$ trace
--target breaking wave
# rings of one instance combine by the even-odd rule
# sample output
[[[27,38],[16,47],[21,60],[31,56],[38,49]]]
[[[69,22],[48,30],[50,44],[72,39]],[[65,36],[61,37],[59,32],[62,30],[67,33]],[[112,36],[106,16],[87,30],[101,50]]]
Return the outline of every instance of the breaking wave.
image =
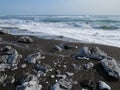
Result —
[[[109,45],[113,46],[120,47],[120,17],[118,16],[82,16],[4,16],[0,17],[0,27],[8,29],[14,29],[21,30],[19,29],[26,30],[27,30],[31,32],[37,32],[42,33],[48,35],[58,36],[62,36],[78,40],[85,42],[94,43]]]

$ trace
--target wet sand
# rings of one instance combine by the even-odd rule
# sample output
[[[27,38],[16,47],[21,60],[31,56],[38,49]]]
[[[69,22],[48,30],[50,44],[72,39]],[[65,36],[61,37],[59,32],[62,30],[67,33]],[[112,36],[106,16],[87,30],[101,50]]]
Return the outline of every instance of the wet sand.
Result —
[[[102,50],[107,53],[107,55],[112,57],[116,59],[118,63],[119,61],[120,63],[120,48],[108,46],[98,44],[80,43],[74,43],[57,40],[48,40],[35,37],[31,36],[32,39],[33,37],[34,42],[32,43],[19,43],[17,42],[20,36],[5,34],[7,35],[0,35],[0,39],[1,37],[2,39],[0,42],[0,48],[4,47],[5,46],[11,46],[14,48],[23,56],[18,65],[18,69],[13,71],[9,70],[7,70],[4,72],[0,72],[1,73],[5,73],[8,75],[15,75],[16,80],[21,78],[25,72],[33,73],[34,75],[34,71],[33,70],[35,66],[34,64],[27,64],[27,67],[24,69],[19,68],[19,66],[23,63],[24,63],[23,61],[29,54],[40,51],[42,54],[42,55],[46,57],[45,59],[41,60],[41,65],[45,65],[46,64],[56,69],[52,72],[50,72],[46,77],[42,77],[40,80],[40,84],[44,85],[43,86],[42,90],[49,90],[51,85],[53,85],[55,82],[55,78],[50,78],[50,76],[55,74],[55,71],[56,70],[61,70],[62,73],[66,72],[72,72],[74,73],[73,80],[79,81],[77,85],[73,85],[72,90],[81,90],[82,88],[80,85],[81,81],[86,80],[92,80],[95,82],[100,81],[100,80],[104,81],[109,85],[111,86],[112,90],[119,90],[120,86],[120,81],[112,81],[109,79],[108,79],[106,74],[105,73],[105,72],[99,63],[99,61],[91,60],[85,61],[87,60],[78,60],[72,57],[72,55],[78,52],[80,48],[84,47],[82,46],[98,47]],[[74,63],[80,66],[88,62],[93,62],[95,65],[94,69],[86,70],[83,69],[79,71],[74,70],[72,66]],[[56,51],[53,49],[55,45],[61,44],[59,43],[64,43],[67,45],[78,46],[78,48],[76,49],[71,49],[65,50],[61,52]],[[10,85],[6,87],[0,87],[0,90],[15,90],[16,84],[12,85]],[[59,57],[60,59],[62,54],[65,57],[61,59],[60,64],[62,66],[56,66],[54,67],[53,61],[57,60]],[[48,80],[49,84],[44,83]],[[63,66],[65,65],[66,67]]]

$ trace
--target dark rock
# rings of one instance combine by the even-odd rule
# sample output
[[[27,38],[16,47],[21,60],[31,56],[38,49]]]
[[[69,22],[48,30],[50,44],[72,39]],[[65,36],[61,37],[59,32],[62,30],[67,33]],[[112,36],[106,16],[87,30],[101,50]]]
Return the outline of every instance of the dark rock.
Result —
[[[33,41],[33,39],[31,37],[27,36],[23,36],[19,38],[18,42],[27,43],[32,43]]]
[[[36,65],[36,69],[35,67],[36,71],[40,71],[44,73],[47,73],[48,71],[48,69],[47,68],[40,65]]]
[[[64,36],[58,36],[58,38],[64,38]]]
[[[41,76],[46,76],[48,72],[52,72],[53,70],[50,65],[36,65],[35,69],[39,78]]]
[[[74,74],[75,73],[65,72],[65,75],[68,77],[72,77]]]
[[[20,86],[19,84],[16,88],[16,90],[41,90],[42,86],[43,85],[40,85],[37,77],[28,73],[27,73],[25,77],[24,76],[24,81],[23,79]]]
[[[111,90],[111,87],[109,85],[102,81],[99,81],[98,84],[99,90]]]
[[[60,87],[66,89],[70,90],[72,87],[72,82],[71,81],[67,79],[63,80],[61,80],[63,79],[59,80]]]
[[[115,59],[110,57],[109,57],[107,58],[106,58],[100,61],[101,64],[109,76],[113,77],[117,79],[119,79],[120,77],[120,68],[117,63]]]
[[[62,44],[56,45],[55,44],[55,49],[59,51],[60,52],[64,50],[67,50],[73,48],[77,48],[77,46],[73,46],[65,45],[63,42]]]
[[[86,69],[90,69],[94,67],[94,64],[92,62],[88,62],[88,63],[83,65],[83,68]]]
[[[19,59],[20,56],[17,51],[18,50],[16,50],[10,46],[6,46],[1,49],[0,64],[1,62],[0,67],[0,71],[5,71],[5,69],[9,69],[14,70],[18,68],[17,65],[20,58]]]
[[[51,86],[50,90],[62,90],[60,87],[59,83],[56,83],[52,86]]]
[[[59,51],[60,52],[64,51],[63,50],[60,46],[55,45],[55,49]]]
[[[3,86],[7,86],[12,84],[16,81],[15,80],[14,76],[8,76],[4,81]]]
[[[2,63],[0,65],[0,71],[6,71],[4,70],[10,68],[8,64]]]
[[[81,66],[74,63],[75,64],[70,65],[74,68],[72,69],[79,71],[81,68]]]
[[[17,63],[17,60],[19,55],[17,51],[18,50],[16,50],[13,48],[9,46],[5,46],[7,47],[2,48],[2,50],[1,50],[3,55],[2,56],[0,62],[11,64],[13,64]]]
[[[86,57],[91,59],[100,60],[105,58],[106,56],[107,58],[107,54],[103,51],[98,48],[100,47],[91,47],[93,48],[87,47],[82,47],[84,48],[80,49],[79,53],[76,55],[74,56],[77,57]]]
[[[56,70],[55,72],[56,74],[60,74],[62,72],[60,70]]]
[[[35,64],[37,61],[38,60],[42,59],[41,54],[42,53],[39,52],[31,54],[28,56],[27,57],[25,60],[26,61],[29,63],[31,63]]]
[[[50,90],[70,90],[72,87],[72,82],[70,80],[66,79],[60,79],[59,81],[52,86]]]
[[[65,75],[60,74],[56,75],[57,78],[66,79],[68,77]]]

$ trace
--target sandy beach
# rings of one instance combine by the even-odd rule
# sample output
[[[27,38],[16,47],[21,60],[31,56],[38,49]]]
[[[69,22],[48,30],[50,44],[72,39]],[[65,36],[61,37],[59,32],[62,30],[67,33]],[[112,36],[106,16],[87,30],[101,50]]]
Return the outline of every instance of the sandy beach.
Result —
[[[22,55],[22,57],[17,65],[18,68],[14,70],[7,69],[4,71],[0,71],[0,77],[5,74],[5,75],[10,76],[14,76],[15,80],[15,82],[11,84],[4,86],[1,83],[0,90],[16,90],[16,88],[20,79],[22,79],[25,73],[29,73],[37,76],[35,69],[36,64],[30,64],[24,61],[28,55],[33,53],[40,52],[42,56],[46,57],[45,58],[40,60],[40,65],[44,66],[47,65],[54,70],[47,72],[45,76],[40,76],[39,81],[39,82],[42,86],[42,89],[40,90],[50,90],[51,86],[57,82],[55,81],[59,78],[56,77],[56,71],[58,70],[63,74],[66,72],[70,72],[75,74],[70,78],[75,82],[77,82],[77,83],[73,85],[71,90],[82,90],[81,82],[85,80],[91,80],[95,83],[97,83],[99,81],[103,81],[107,83],[111,88],[113,90],[118,90],[120,87],[120,81],[118,80],[113,80],[107,76],[105,71],[101,65],[99,61],[90,59],[91,60],[79,60],[73,57],[74,54],[78,53],[81,48],[85,46],[92,47],[98,47],[103,51],[109,56],[113,57],[118,63],[120,63],[119,58],[120,60],[120,48],[102,45],[98,44],[80,43],[74,43],[57,40],[51,40],[43,39],[32,36],[30,36],[33,40],[33,42],[31,43],[22,43],[18,42],[18,41],[21,36],[19,35],[1,34],[0,37],[0,49],[6,46],[10,46],[18,51],[18,53]],[[63,43],[66,45],[76,47],[77,45],[77,48],[73,48],[62,50],[60,53],[59,51],[54,49],[56,44],[57,45],[59,45],[60,44]],[[89,62],[90,62],[94,63],[94,67],[92,69],[88,69],[88,70],[82,68],[82,66]],[[73,64],[79,66],[80,68],[80,70],[75,69],[73,68]],[[22,64],[26,64],[26,67],[24,68],[20,68]],[[98,90],[97,88],[94,90]],[[1,53],[0,55],[2,55]],[[55,63],[56,61],[56,65]],[[57,90],[56,88],[55,90]]]

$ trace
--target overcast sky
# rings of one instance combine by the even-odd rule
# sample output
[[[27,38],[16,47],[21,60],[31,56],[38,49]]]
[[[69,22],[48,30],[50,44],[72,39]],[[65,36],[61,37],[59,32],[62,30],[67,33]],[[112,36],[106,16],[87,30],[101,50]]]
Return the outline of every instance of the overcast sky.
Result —
[[[120,15],[120,0],[0,0],[0,15],[97,15],[95,14],[100,15]]]

